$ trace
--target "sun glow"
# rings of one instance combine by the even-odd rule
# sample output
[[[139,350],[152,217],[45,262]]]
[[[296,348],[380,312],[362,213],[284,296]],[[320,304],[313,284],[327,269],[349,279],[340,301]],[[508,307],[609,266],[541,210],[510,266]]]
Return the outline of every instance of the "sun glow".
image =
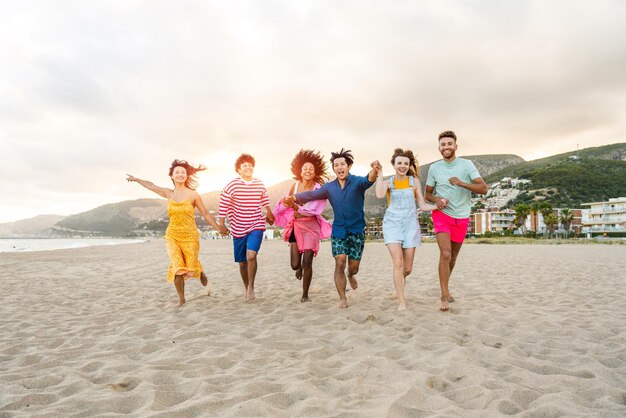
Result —
[[[199,184],[198,193],[206,193],[220,190],[230,181],[237,176],[234,166],[236,160],[240,154],[222,150],[212,152],[201,159],[208,170],[198,173]],[[254,177],[262,180],[266,187],[270,187],[276,184],[291,178],[291,173],[289,170],[289,162],[284,163],[266,164],[263,166],[256,165],[254,173]]]

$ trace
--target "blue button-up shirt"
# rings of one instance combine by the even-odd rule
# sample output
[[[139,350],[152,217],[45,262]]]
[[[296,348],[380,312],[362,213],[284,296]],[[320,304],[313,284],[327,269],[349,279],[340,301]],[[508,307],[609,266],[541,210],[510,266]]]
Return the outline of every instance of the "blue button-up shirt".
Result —
[[[332,226],[332,237],[342,239],[346,237],[347,232],[354,234],[363,234],[365,229],[364,206],[364,195],[366,190],[375,183],[370,182],[367,176],[357,176],[350,174],[347,177],[343,188],[341,188],[337,179],[323,185],[319,189],[295,194],[297,204],[303,204],[313,200],[328,199],[334,211],[334,220]]]

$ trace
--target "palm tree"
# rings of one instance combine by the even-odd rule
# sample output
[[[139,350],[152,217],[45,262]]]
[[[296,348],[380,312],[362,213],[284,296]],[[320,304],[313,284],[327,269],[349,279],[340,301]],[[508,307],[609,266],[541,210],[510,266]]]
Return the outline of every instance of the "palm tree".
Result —
[[[539,205],[539,211],[542,215],[543,216],[544,224],[546,225],[546,229],[548,229],[548,217],[552,215],[553,213],[553,209],[551,204],[547,202],[541,202]],[[558,219],[555,221],[558,222]]]
[[[572,225],[574,216],[570,208],[565,208],[561,210],[560,218],[560,222],[562,223],[564,228],[566,232],[566,237],[569,238],[569,234],[571,226]]]
[[[516,214],[514,224],[517,228],[521,228],[522,232],[522,235],[525,235],[525,223],[530,213],[531,209],[528,205],[521,203],[522,204],[515,205],[514,208]]]
[[[547,237],[550,238],[553,236],[555,228],[558,224],[559,221],[557,216],[552,213],[549,213],[543,217],[547,230]]]
[[[530,206],[530,213],[534,216],[530,219],[534,222],[531,222],[531,229],[536,233],[538,233],[538,214],[540,211],[540,207],[538,202],[533,202]]]

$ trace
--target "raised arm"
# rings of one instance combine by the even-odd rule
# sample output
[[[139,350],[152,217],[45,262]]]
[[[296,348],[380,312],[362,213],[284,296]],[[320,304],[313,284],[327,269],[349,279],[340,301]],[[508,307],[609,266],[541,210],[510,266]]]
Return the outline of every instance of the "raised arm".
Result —
[[[194,196],[193,205],[198,209],[200,213],[210,225],[222,235],[228,235],[228,229],[223,225],[219,225],[215,220],[208,212],[205,206],[199,193],[194,192]]]
[[[165,198],[169,198],[172,191],[169,189],[160,187],[155,185],[149,181],[140,179],[133,176],[128,173],[126,180],[129,182],[136,182],[144,187],[149,190]]]
[[[379,173],[378,169],[380,168],[382,174],[382,167],[378,160],[376,160],[371,163],[372,168],[368,174],[368,179],[371,183],[375,182],[379,175]]]
[[[387,191],[389,186],[389,182],[383,180],[383,172],[382,165],[378,164],[376,168],[377,172],[377,176],[375,185],[375,189],[376,197],[379,198],[383,198],[385,195]]]

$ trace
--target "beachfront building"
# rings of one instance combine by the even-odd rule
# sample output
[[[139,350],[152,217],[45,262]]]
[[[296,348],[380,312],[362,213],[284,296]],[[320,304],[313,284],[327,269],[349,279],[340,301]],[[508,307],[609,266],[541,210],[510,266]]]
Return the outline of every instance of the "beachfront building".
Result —
[[[619,234],[626,233],[626,197],[621,197],[617,198],[611,198],[607,201],[601,202],[584,203],[583,206],[590,206],[588,216],[583,217],[583,232],[592,236],[606,233],[609,234]]]
[[[382,217],[376,217],[374,218],[370,218],[366,219],[366,223],[365,232],[366,237],[373,239],[379,239],[383,238],[382,225]]]
[[[568,234],[573,231],[576,236],[582,232],[583,222],[588,211],[587,209],[570,209],[573,216],[573,219],[569,231],[565,231],[564,225],[560,221],[563,208],[554,208],[552,214],[559,219],[559,224],[556,232],[559,233]],[[525,223],[525,231],[533,231],[539,234],[546,234],[547,228],[543,216],[541,212],[533,213],[531,212],[528,216]]]
[[[477,212],[470,215],[470,227],[468,231],[473,234],[483,234],[487,232],[503,233],[504,231],[512,229],[515,216],[515,211],[511,210],[504,210],[500,211],[491,211]]]

